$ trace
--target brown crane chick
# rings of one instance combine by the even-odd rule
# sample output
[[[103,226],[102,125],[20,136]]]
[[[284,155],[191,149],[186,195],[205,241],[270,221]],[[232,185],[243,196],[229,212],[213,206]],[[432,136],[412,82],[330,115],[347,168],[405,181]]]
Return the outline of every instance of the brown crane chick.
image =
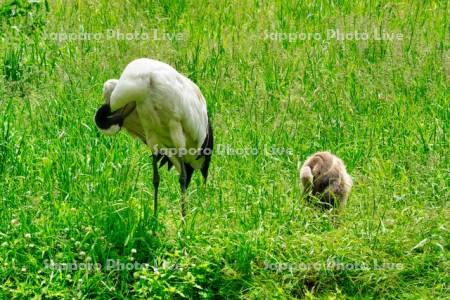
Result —
[[[309,200],[313,196],[319,199],[320,203],[325,207],[331,208],[336,207],[343,208],[345,205],[352,186],[352,180],[348,173],[347,173],[345,165],[341,159],[329,152],[324,151],[322,152],[318,152],[312,155],[305,161],[300,169],[300,181],[304,188],[304,192],[308,197]]]

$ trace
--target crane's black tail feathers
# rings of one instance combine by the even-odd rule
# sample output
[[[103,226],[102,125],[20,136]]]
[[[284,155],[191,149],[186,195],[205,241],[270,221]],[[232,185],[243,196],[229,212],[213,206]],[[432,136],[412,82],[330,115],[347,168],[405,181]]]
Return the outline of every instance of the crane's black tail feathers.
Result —
[[[201,153],[199,156],[199,158],[204,155],[205,159],[205,160],[203,165],[201,169],[201,172],[204,179],[205,184],[208,176],[208,172],[212,154],[213,148],[213,132],[210,120],[208,119],[208,130],[207,135],[203,144],[202,145]]]
[[[209,167],[211,159],[213,148],[213,132],[210,120],[208,118],[208,128],[207,135],[201,147],[200,153],[197,158],[205,157],[205,161],[201,169],[201,171],[205,184],[207,180]],[[159,168],[160,168],[167,164],[169,171],[173,167],[173,163],[170,161],[169,157],[163,154],[158,153],[156,159],[159,164]],[[191,165],[187,164],[186,163],[187,183],[187,187],[191,180],[194,170]]]
[[[173,164],[168,157],[169,156],[161,155],[163,154],[158,154],[158,161],[161,160],[160,163],[159,167],[161,168],[162,167],[167,163],[168,169],[169,170],[172,168]]]

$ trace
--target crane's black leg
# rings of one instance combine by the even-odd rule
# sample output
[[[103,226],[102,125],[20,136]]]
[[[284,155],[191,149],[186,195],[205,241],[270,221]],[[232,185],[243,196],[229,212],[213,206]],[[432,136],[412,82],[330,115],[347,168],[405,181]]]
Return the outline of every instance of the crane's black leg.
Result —
[[[158,195],[158,191],[160,180],[160,178],[158,170],[158,157],[155,153],[153,156],[153,176],[154,196],[154,215],[156,218],[157,214],[157,205]]]
[[[181,188],[182,195],[181,198],[181,213],[183,222],[185,221],[186,211],[186,203],[185,203],[187,183],[187,177],[186,166],[183,158],[181,158],[180,161],[181,172],[180,175],[179,180]]]

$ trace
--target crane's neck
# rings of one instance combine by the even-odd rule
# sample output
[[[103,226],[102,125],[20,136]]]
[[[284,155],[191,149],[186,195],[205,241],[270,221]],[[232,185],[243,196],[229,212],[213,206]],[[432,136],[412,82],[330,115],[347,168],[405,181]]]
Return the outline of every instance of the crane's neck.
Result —
[[[128,104],[132,102],[138,103],[142,101],[146,95],[148,86],[145,82],[138,79],[136,80],[132,80],[120,79],[116,87],[111,95],[110,103],[111,111],[114,112]]]

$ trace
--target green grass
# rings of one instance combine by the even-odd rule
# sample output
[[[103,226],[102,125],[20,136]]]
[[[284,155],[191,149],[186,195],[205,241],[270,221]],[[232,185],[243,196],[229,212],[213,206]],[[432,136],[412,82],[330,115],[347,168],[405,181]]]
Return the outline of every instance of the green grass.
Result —
[[[251,1],[86,1],[29,3],[21,0],[15,9],[9,0],[0,3],[0,299],[45,298],[225,298],[263,299],[322,298],[384,298],[435,299],[449,297],[449,81],[450,77],[448,1],[439,1]],[[101,90],[105,80],[118,77],[127,63],[140,56],[164,60],[195,81],[205,95],[215,130],[216,143],[238,149],[260,149],[259,155],[214,155],[207,187],[202,187],[200,174],[196,174],[189,190],[189,213],[186,226],[181,226],[178,179],[176,172],[161,171],[159,223],[143,218],[152,211],[151,157],[142,144],[123,133],[113,137],[103,136],[96,128],[92,117],[102,101]],[[347,207],[334,224],[331,216],[306,203],[301,196],[297,167],[309,154],[319,150],[331,150],[345,161],[355,183]],[[151,37],[157,29],[158,39],[142,40],[103,39],[55,41],[51,33],[106,33],[110,28],[124,33],[149,32]],[[382,32],[403,34],[403,39],[391,41],[326,39],[327,31],[336,28],[343,32]],[[51,260],[56,263],[100,263],[103,267],[96,270],[53,270],[45,265]],[[295,268],[301,264],[324,264],[328,261],[369,265],[370,269]],[[106,264],[110,259],[151,264],[154,268],[135,270],[106,269]],[[264,37],[266,33],[318,33],[323,39],[272,40]],[[274,146],[290,153],[263,153],[263,148]],[[401,264],[401,268],[373,268],[383,263]]]

